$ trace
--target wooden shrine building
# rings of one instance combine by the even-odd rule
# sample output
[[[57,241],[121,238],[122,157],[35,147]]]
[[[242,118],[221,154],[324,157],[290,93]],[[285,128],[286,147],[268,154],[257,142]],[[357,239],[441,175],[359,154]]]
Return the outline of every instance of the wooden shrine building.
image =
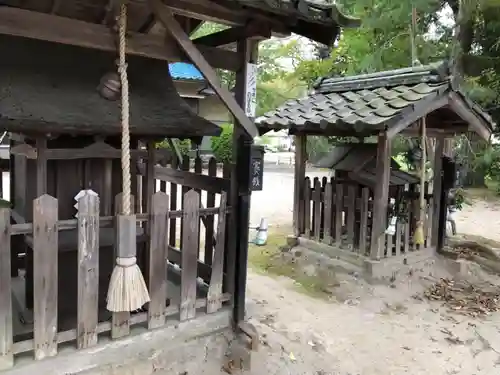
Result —
[[[392,259],[391,264],[407,262],[408,257],[422,253],[432,254],[436,248],[438,235],[446,228],[438,226],[442,182],[441,175],[444,139],[466,132],[476,132],[482,139],[489,140],[494,125],[490,117],[471,101],[456,86],[446,61],[436,64],[341,78],[323,78],[316,83],[313,93],[304,98],[290,101],[256,120],[262,132],[270,130],[288,129],[295,137],[296,150],[295,169],[294,226],[295,235],[339,249],[349,260],[355,258],[363,264],[382,264],[385,260]],[[434,170],[434,181],[426,181],[425,186],[405,175],[406,182],[399,178],[401,173],[391,156],[391,142],[397,134],[412,137],[419,136],[424,118],[427,140],[434,139],[435,149],[430,161]],[[331,178],[316,179],[312,182],[305,176],[306,154],[306,139],[309,135],[351,137],[361,140],[375,136],[378,143],[367,146],[362,144],[350,145],[349,150],[335,149],[321,161],[321,166],[340,169],[340,173]],[[424,189],[425,213],[423,218],[425,239],[423,246],[413,244],[413,235],[418,217],[418,204],[415,208],[420,189]],[[397,217],[395,233],[389,235],[390,217]]]
[[[247,67],[256,63],[259,41],[277,35],[298,34],[331,47],[343,27],[356,27],[360,22],[343,16],[335,6],[300,1],[198,0],[137,0],[123,1],[95,0],[6,0],[0,6],[0,131],[10,132],[10,208],[0,208],[0,370],[8,373],[64,375],[122,366],[131,372],[138,363],[145,362],[153,374],[161,357],[171,373],[190,373],[201,347],[200,363],[207,359],[204,345],[186,350],[187,343],[228,330],[257,343],[256,331],[244,321],[250,193],[251,146],[258,130],[247,108]],[[209,164],[209,175],[201,173],[201,162],[195,161],[195,173],[189,172],[189,160],[178,160],[178,154],[157,150],[156,143],[166,138],[194,139],[221,133],[218,126],[194,114],[178,94],[169,75],[168,62],[185,61],[195,65],[235,119],[234,160],[229,171],[218,178],[215,163]],[[206,20],[230,26],[225,30],[195,39],[189,36]],[[219,82],[215,68],[236,72],[235,96]],[[243,356],[241,350],[229,361],[233,366],[242,367]],[[177,358],[195,358],[180,362]]]

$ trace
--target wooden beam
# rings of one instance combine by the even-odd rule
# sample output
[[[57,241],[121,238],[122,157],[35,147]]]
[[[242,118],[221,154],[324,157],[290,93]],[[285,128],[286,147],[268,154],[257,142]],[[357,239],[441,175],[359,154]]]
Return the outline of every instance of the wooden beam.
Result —
[[[373,214],[370,251],[370,258],[374,260],[378,260],[382,257],[385,246],[385,233],[387,221],[388,194],[389,188],[390,169],[391,159],[391,142],[386,132],[378,136],[377,157],[376,168],[377,184],[374,193]]]
[[[431,246],[437,246],[439,235],[439,221],[441,201],[442,179],[442,160],[445,140],[442,136],[436,139],[433,163],[433,214],[431,226],[432,226],[431,239]]]
[[[293,223],[294,234],[298,236],[304,233],[303,216],[304,218],[304,188],[305,174],[307,155],[306,145],[307,143],[307,135],[298,135],[294,137],[295,141],[295,161],[294,190]]]
[[[443,96],[439,98],[433,97],[420,103],[415,104],[412,112],[407,115],[404,115],[398,123],[387,130],[387,135],[389,139],[393,139],[392,138],[418,120],[430,113],[447,105],[448,105],[448,100],[447,96]]]
[[[197,67],[204,76],[207,81],[223,102],[235,118],[237,123],[239,123],[251,138],[258,136],[258,130],[254,123],[250,121],[243,110],[228,89],[223,87],[213,68],[200,52],[180,26],[169,9],[162,4],[161,0],[148,0],[151,7],[160,21],[166,29],[178,43],[181,48],[191,60],[193,64]]]
[[[217,47],[230,45],[242,39],[260,37],[263,39],[267,39],[271,37],[271,30],[264,25],[255,23],[251,23],[246,27],[235,27],[224,30],[204,36],[194,39],[193,42],[198,46],[205,45],[203,46]]]
[[[453,92],[449,94],[449,104],[452,110],[466,122],[469,124],[471,130],[475,132],[482,138],[488,141],[492,133],[485,121],[478,116],[474,114],[473,110],[467,106],[463,99],[457,94]]]
[[[242,10],[233,10],[211,1],[203,0],[170,0],[165,4],[173,13],[191,18],[218,23],[229,25],[244,25],[248,18],[248,13]]]
[[[116,53],[116,35],[107,26],[95,24],[53,15],[30,11],[17,8],[0,7],[0,34],[10,35],[101,50]],[[127,43],[127,54],[136,55],[170,62],[177,61],[189,61],[172,39],[162,36],[137,33],[130,32],[128,36]],[[234,52],[205,46],[199,46],[200,53],[206,61],[216,68],[238,71],[240,64]]]

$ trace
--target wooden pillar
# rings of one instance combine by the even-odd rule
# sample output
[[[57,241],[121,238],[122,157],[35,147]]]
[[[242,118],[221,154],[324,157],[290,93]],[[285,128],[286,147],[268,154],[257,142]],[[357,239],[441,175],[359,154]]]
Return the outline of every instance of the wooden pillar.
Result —
[[[438,241],[439,231],[439,222],[441,202],[442,186],[442,158],[444,150],[445,142],[446,142],[444,138],[440,137],[441,138],[436,138],[434,158],[433,165],[433,215],[432,220],[431,245],[436,246]]]
[[[228,255],[228,261],[234,258],[234,263],[233,314],[233,321],[235,328],[245,317],[245,303],[247,276],[250,208],[251,186],[251,147],[254,140],[248,136],[241,125],[235,120],[235,125],[233,137],[233,168],[231,178],[231,191],[230,195],[233,209],[232,214],[232,221],[234,226],[228,251],[234,255]],[[237,41],[237,53],[243,62],[241,70],[236,73],[235,99],[242,108],[246,108],[247,74],[248,63],[256,63],[259,43],[255,40],[249,39]],[[229,269],[233,267],[230,262]]]
[[[42,195],[47,193],[47,160],[46,156],[47,146],[47,140],[45,137],[41,136],[36,139],[37,159],[36,158],[37,173],[37,192],[36,196],[39,197]],[[31,202],[27,202],[27,204],[31,204]]]
[[[382,257],[385,246],[385,233],[387,222],[388,196],[389,186],[391,154],[391,142],[386,133],[382,133],[378,137],[377,155],[376,176],[377,183],[375,187],[374,195],[373,214],[373,220],[371,237],[370,258],[377,260]]]
[[[294,177],[294,195],[293,218],[293,225],[294,235],[298,236],[304,233],[304,188],[305,174],[307,155],[306,151],[307,135],[295,135],[295,154]]]

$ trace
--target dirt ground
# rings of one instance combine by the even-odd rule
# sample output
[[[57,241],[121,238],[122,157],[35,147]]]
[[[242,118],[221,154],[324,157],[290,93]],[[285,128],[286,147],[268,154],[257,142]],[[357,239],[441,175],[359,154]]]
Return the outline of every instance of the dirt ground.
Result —
[[[353,273],[338,275],[339,284],[329,299],[315,298],[298,291],[292,279],[271,277],[251,270],[249,274],[249,310],[250,320],[258,329],[262,336],[262,348],[254,356],[252,373],[258,374],[365,375],[435,374],[480,375],[500,374],[500,313],[493,313],[486,317],[476,318],[450,311],[440,302],[431,302],[421,297],[424,290],[440,278],[451,276],[439,261],[432,261],[389,285],[370,285]],[[457,220],[458,232],[487,237],[500,242],[500,211],[496,204],[477,201],[473,205],[464,207]],[[490,282],[500,286],[500,279],[477,269],[470,277],[471,281],[479,283]],[[278,217],[284,218],[286,213],[282,211]],[[267,209],[277,210],[276,205]]]

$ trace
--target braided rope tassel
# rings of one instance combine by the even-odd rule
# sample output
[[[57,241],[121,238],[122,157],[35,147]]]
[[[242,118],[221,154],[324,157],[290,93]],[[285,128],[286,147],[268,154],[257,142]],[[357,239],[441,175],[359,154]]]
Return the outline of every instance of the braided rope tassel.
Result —
[[[123,242],[117,242],[117,253],[116,265],[112,273],[108,289],[107,304],[107,310],[114,312],[136,311],[150,301],[149,293],[140,268],[137,264],[136,251],[136,218],[131,211],[131,187],[130,154],[129,111],[129,91],[127,74],[126,53],[127,5],[124,1],[120,6],[119,25],[119,59],[118,68],[121,84],[121,103],[122,129],[121,156],[122,178],[122,211],[116,218],[117,222],[118,238],[123,238]]]

